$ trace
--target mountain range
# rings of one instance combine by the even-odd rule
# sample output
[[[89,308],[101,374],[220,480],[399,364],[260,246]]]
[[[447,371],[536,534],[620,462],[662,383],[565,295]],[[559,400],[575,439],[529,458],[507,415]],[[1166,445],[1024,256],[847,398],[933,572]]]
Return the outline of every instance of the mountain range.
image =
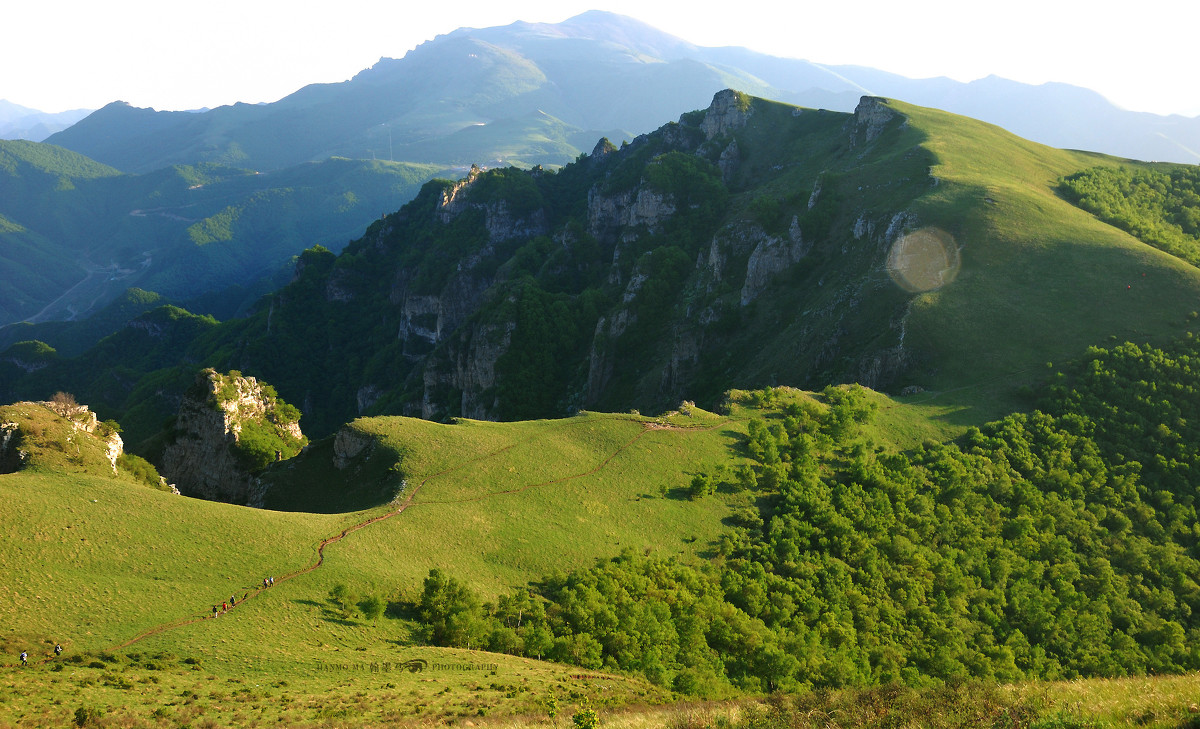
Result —
[[[1089,170],[1155,170],[1100,155],[1051,149],[976,120],[876,97],[863,97],[854,114],[806,109],[725,90],[707,106],[619,147],[607,139],[561,170],[473,169],[463,179],[430,181],[406,206],[373,222],[338,255],[318,245],[299,255],[291,283],[258,301],[249,316],[220,323],[167,305],[144,312],[142,295],[121,304],[133,321],[83,353],[79,334],[30,326],[2,358],[0,393],[14,400],[65,387],[121,422],[133,443],[151,442],[201,365],[262,377],[302,410],[308,431],[320,438],[358,415],[403,414],[438,420],[461,418],[509,420],[564,415],[582,409],[657,411],[686,398],[712,408],[731,386],[857,382],[892,393],[933,393],[953,423],[979,422],[1026,405],[1017,391],[1040,381],[1045,363],[1074,358],[1108,338],[1162,341],[1183,334],[1200,285],[1196,267],[1074,207],[1058,191],[1062,179]]]
[[[20,139],[32,141],[42,141],[51,135],[67,128],[92,113],[92,109],[79,109],[56,113],[43,112],[0,99],[0,139]]]
[[[332,156],[369,157],[456,164],[563,164],[601,135],[642,134],[690,109],[702,107],[717,90],[730,87],[761,97],[816,108],[851,111],[862,94],[896,98],[989,121],[1031,140],[1058,147],[1093,150],[1135,159],[1200,162],[1200,119],[1123,111],[1088,89],[1055,83],[1033,86],[992,76],[966,84],[942,77],[916,80],[874,69],[855,66],[825,66],[803,60],[774,57],[737,47],[709,48],[696,46],[631,18],[593,10],[557,24],[518,22],[504,27],[460,29],[424,43],[400,59],[384,59],[344,83],[311,85],[271,104],[226,106],[202,113],[153,111],[115,102],[48,140],[125,171],[144,172],[172,164],[217,162],[259,169],[273,169]]]
[[[458,30],[425,43],[400,59],[383,59],[346,83],[310,85],[274,103],[164,113],[115,102],[51,137],[46,149],[2,142],[0,237],[10,254],[0,254],[0,322],[74,320],[97,311],[128,287],[152,290],[177,302],[208,296],[191,307],[223,318],[237,314],[258,296],[286,281],[294,255],[316,243],[337,251],[373,220],[411,198],[420,184],[441,170],[460,175],[472,166],[561,166],[588,152],[601,136],[620,144],[708,101],[716,91],[727,87],[805,107],[850,111],[866,91],[988,120],[1041,143],[1133,157],[1197,161],[1188,150],[1200,149],[1198,120],[1121,112],[1092,91],[1059,84],[1030,86],[992,77],[967,84],[941,79],[913,80],[871,69],[772,57],[740,48],[701,48],[630,18],[591,11],[557,24],[516,23],[505,27]],[[25,113],[10,105],[0,108],[3,118]]]
[[[8,587],[0,653],[10,656],[0,722],[34,726],[293,725],[571,724],[631,724],[748,729],[873,726],[1194,727],[1200,650],[1200,540],[1195,495],[1200,463],[1200,168],[1049,147],[987,122],[894,98],[859,94],[851,112],[799,106],[729,88],[626,134],[642,94],[619,85],[752,74],[692,59],[668,60],[680,42],[611,15],[587,14],[561,25],[463,31],[425,45],[424,71],[381,61],[377,94],[357,91],[360,116],[323,117],[355,83],[308,88],[305,103],[178,116],[114,107],[94,115],[120,133],[126,112],[144,123],[143,147],[112,137],[113,154],[145,153],[146,169],[45,143],[0,141],[0,272],[7,317],[30,319],[0,330],[0,472],[0,582]],[[530,60],[538,47],[584,49],[594,61],[549,71]],[[425,95],[383,103],[384,78],[405,78]],[[380,160],[327,156],[369,142]],[[439,69],[439,50],[451,47],[459,64]],[[552,77],[591,85],[557,90]],[[524,48],[500,44],[519,29]],[[626,75],[603,76],[604,58]],[[75,321],[48,321],[62,307]]]
[[[225,290],[223,305],[211,311],[224,317],[235,315],[239,306],[279,284],[270,282],[281,273],[286,282],[293,255],[317,242],[338,250],[368,223],[410,198],[441,166],[365,160],[330,159],[260,174],[245,169],[209,164],[174,166],[139,175],[126,174],[59,146],[25,141],[0,141],[0,242],[0,322],[68,320],[87,316],[133,285],[182,301]]]

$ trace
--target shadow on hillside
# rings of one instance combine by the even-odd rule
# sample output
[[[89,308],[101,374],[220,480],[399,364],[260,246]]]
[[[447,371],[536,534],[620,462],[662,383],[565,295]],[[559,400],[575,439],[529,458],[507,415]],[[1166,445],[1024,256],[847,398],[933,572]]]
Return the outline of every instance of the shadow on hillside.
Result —
[[[937,392],[928,392],[905,401],[900,405],[926,405],[945,408],[945,412],[930,415],[931,421],[943,423],[956,429],[965,429],[972,426],[980,427],[990,422],[998,421],[1011,414],[1032,412],[1038,405],[1036,397],[1028,390],[1024,392],[1013,385],[1013,378],[1006,378],[1001,381]]]
[[[747,448],[748,438],[743,434],[731,429],[723,429],[721,433],[722,437],[725,442],[725,447],[730,457],[742,457],[747,455]]]
[[[322,620],[345,627],[357,627],[361,625],[361,622],[343,613],[340,607],[330,601],[323,602],[310,599],[294,599],[291,601],[295,604],[318,609]]]
[[[268,488],[263,505],[270,510],[330,514],[358,512],[389,504],[399,492],[402,482],[394,468],[400,457],[383,447],[374,447],[368,457],[351,461],[345,468],[339,469],[334,464],[333,438],[328,438],[311,445],[299,456],[272,466],[263,476]]]

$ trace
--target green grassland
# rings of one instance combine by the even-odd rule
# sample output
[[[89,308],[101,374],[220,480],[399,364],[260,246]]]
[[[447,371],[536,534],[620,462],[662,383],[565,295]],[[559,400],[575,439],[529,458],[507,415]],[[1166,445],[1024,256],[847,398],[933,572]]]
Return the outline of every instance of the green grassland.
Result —
[[[333,507],[355,477],[390,478],[403,485],[394,501],[371,510],[337,514],[261,511],[173,496],[113,475],[97,447],[41,406],[21,404],[4,409],[4,420],[24,423],[29,461],[25,470],[1,476],[0,573],[9,589],[0,641],[0,726],[267,726],[417,726],[435,723],[562,727],[585,705],[597,709],[606,727],[957,726],[1009,718],[1007,726],[1180,727],[1195,719],[1198,675],[918,689],[881,688],[806,692],[765,704],[756,699],[704,705],[678,704],[682,697],[639,677],[478,651],[418,645],[417,625],[405,607],[419,596],[421,578],[431,567],[446,567],[488,597],[552,573],[583,567],[628,548],[692,560],[705,555],[740,495],[727,493],[693,502],[678,494],[693,473],[740,461],[748,417],[759,412],[745,393],[733,392],[729,417],[686,408],[659,418],[588,413],[567,420],[502,423],[463,421],[449,425],[404,418],[364,418],[349,426],[375,442],[344,468],[321,471],[305,461],[331,455],[317,447],[271,474],[278,490],[318,472],[308,494]],[[871,432],[891,452],[945,432],[925,407],[867,393],[877,409]],[[373,620],[340,614],[329,593],[341,583],[360,596],[378,593],[391,604],[387,615]],[[326,546],[322,566],[311,571],[321,542],[356,524],[391,514]],[[213,619],[210,606],[232,594],[251,598]],[[817,403],[819,398],[797,391],[777,391],[774,397]],[[14,666],[19,651],[29,650],[33,666]],[[50,658],[55,642],[67,648],[62,657]],[[266,575],[276,576],[275,587],[259,589]],[[427,662],[419,673],[405,669],[418,659]]]
[[[912,348],[925,352],[928,365],[911,378],[931,390],[966,389],[945,394],[941,400],[980,410],[972,416],[980,422],[1025,405],[1013,397],[1017,385],[1038,381],[1045,361],[1073,360],[1089,345],[1129,340],[1161,343],[1184,332],[1200,288],[1200,270],[1082,212],[1055,194],[1059,178],[1081,169],[1122,163],[1099,155],[1053,149],[1027,141],[987,123],[891,101],[889,105],[910,118],[909,136],[935,156],[931,171],[938,185],[913,208],[924,222],[950,232],[960,248],[963,266],[953,283],[912,298],[908,333]]]
[[[677,426],[638,416],[585,414],[564,420],[501,423],[461,420],[451,426],[409,418],[382,417],[357,420],[349,427],[378,439],[379,451],[340,473],[304,461],[329,458],[322,449],[314,449],[290,468],[269,475],[273,485],[268,502],[293,503],[285,488],[306,488],[310,499],[322,499],[327,510],[334,510],[344,489],[362,476],[361,468],[404,478],[393,503],[408,503],[402,518],[386,520],[340,547],[330,563],[353,565],[378,564],[378,570],[413,591],[431,567],[452,568],[473,587],[490,595],[558,571],[590,565],[594,559],[617,555],[624,549],[691,556],[713,544],[730,509],[724,500],[688,501],[682,492],[693,474],[729,460],[744,434],[744,423],[712,416],[676,416]],[[323,486],[304,486],[313,473]],[[384,583],[361,587],[386,590]]]
[[[659,489],[683,487],[688,476],[679,465],[722,461],[743,428],[738,422],[700,413],[670,418],[693,429],[633,416],[584,415],[571,420],[505,424],[466,422],[448,426],[401,418],[359,420],[353,427],[380,440],[373,453],[403,454],[399,464],[411,501],[404,511],[327,546],[321,569],[288,577],[316,562],[318,543],[357,522],[396,511],[399,501],[368,512],[333,514],[258,511],[188,499],[97,475],[106,464],[91,463],[93,473],[73,473],[58,460],[42,458],[26,470],[0,477],[0,496],[9,507],[0,518],[0,571],[14,592],[6,604],[2,648],[8,665],[22,649],[39,661],[57,641],[67,648],[64,658],[90,651],[86,661],[52,673],[50,663],[5,678],[7,690],[39,698],[1,719],[24,725],[67,723],[78,705],[152,722],[151,712],[163,708],[182,722],[201,711],[213,721],[241,723],[261,715],[294,723],[363,716],[381,721],[407,715],[535,711],[552,694],[565,706],[587,694],[602,706],[665,700],[671,695],[639,679],[611,675],[579,680],[580,669],[511,657],[410,645],[410,621],[386,617],[375,622],[337,617],[328,595],[335,584],[347,582],[358,595],[379,594],[392,602],[414,599],[429,568],[451,565],[490,595],[557,571],[579,568],[629,547],[691,557],[710,546],[729,508],[723,499],[697,505]],[[393,667],[386,677],[370,673],[370,664],[395,664],[417,657],[435,664],[497,664],[484,673],[447,668],[414,675]],[[214,620],[210,607],[232,595],[252,598]],[[262,576],[278,580],[270,590],[259,590]],[[108,669],[87,668],[96,659]],[[150,631],[133,645],[117,647]]]

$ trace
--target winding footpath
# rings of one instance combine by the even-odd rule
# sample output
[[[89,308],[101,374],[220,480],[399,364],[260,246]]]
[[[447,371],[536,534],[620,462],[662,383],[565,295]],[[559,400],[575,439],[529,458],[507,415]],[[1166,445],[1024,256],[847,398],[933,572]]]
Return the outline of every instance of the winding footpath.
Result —
[[[506,490],[492,492],[469,498],[435,501],[413,501],[421,488],[431,481],[467,467],[475,463],[493,458],[514,448],[537,439],[536,435],[523,441],[515,442],[491,452],[467,460],[426,477],[410,490],[402,502],[394,509],[350,526],[335,535],[322,540],[316,548],[316,558],[311,564],[276,578],[276,583],[287,581],[314,571],[323,565],[326,548],[359,530],[399,515],[413,506],[477,502],[501,496],[518,494],[536,488],[558,484],[594,475],[604,469],[615,459],[649,433],[661,430],[668,430],[680,432],[709,431],[727,424],[727,419],[713,425],[698,427],[685,427],[664,425],[646,421],[635,436],[624,443],[595,466],[582,472]],[[103,649],[109,652],[125,648],[149,637],[189,625],[217,618],[217,615],[206,615],[189,617],[152,627],[124,641]],[[229,606],[225,612],[231,611],[269,590],[269,587],[258,587],[245,598]],[[52,658],[48,656],[36,661],[31,659],[30,664],[49,662]]]

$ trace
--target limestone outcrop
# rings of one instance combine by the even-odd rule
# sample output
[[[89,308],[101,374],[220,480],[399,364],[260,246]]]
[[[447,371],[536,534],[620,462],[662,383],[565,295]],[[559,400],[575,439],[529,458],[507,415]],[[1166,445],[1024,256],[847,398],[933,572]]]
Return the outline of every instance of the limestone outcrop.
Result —
[[[716,93],[706,112],[705,116],[700,126],[708,140],[715,139],[745,126],[751,115],[753,110],[746,95],[730,89],[726,89]]]
[[[640,186],[638,188],[611,195],[602,194],[596,187],[588,192],[588,232],[599,240],[627,239],[632,232],[627,229],[643,226],[652,231],[676,212],[676,205],[670,195]]]
[[[276,398],[273,389],[251,377],[244,377],[235,372],[225,375],[208,368],[197,375],[195,382],[183,399],[175,425],[175,440],[164,449],[160,471],[186,495],[211,500],[253,505],[254,472],[267,461],[293,456],[306,442],[299,426],[297,411]],[[274,447],[276,452],[263,454],[261,449]]]
[[[334,439],[334,467],[340,470],[347,468],[354,459],[367,452],[374,445],[375,440],[372,436],[357,429],[350,423],[339,429]]]
[[[805,242],[797,217],[793,217],[786,239],[768,235],[760,230],[757,244],[751,254],[747,266],[746,278],[742,288],[740,302],[742,306],[746,306],[759,297],[775,277],[802,259],[808,252],[810,244]]]
[[[887,99],[870,96],[862,96],[855,110],[854,115],[848,124],[851,135],[851,147],[856,146],[874,141],[889,123],[901,115],[887,106]]]

